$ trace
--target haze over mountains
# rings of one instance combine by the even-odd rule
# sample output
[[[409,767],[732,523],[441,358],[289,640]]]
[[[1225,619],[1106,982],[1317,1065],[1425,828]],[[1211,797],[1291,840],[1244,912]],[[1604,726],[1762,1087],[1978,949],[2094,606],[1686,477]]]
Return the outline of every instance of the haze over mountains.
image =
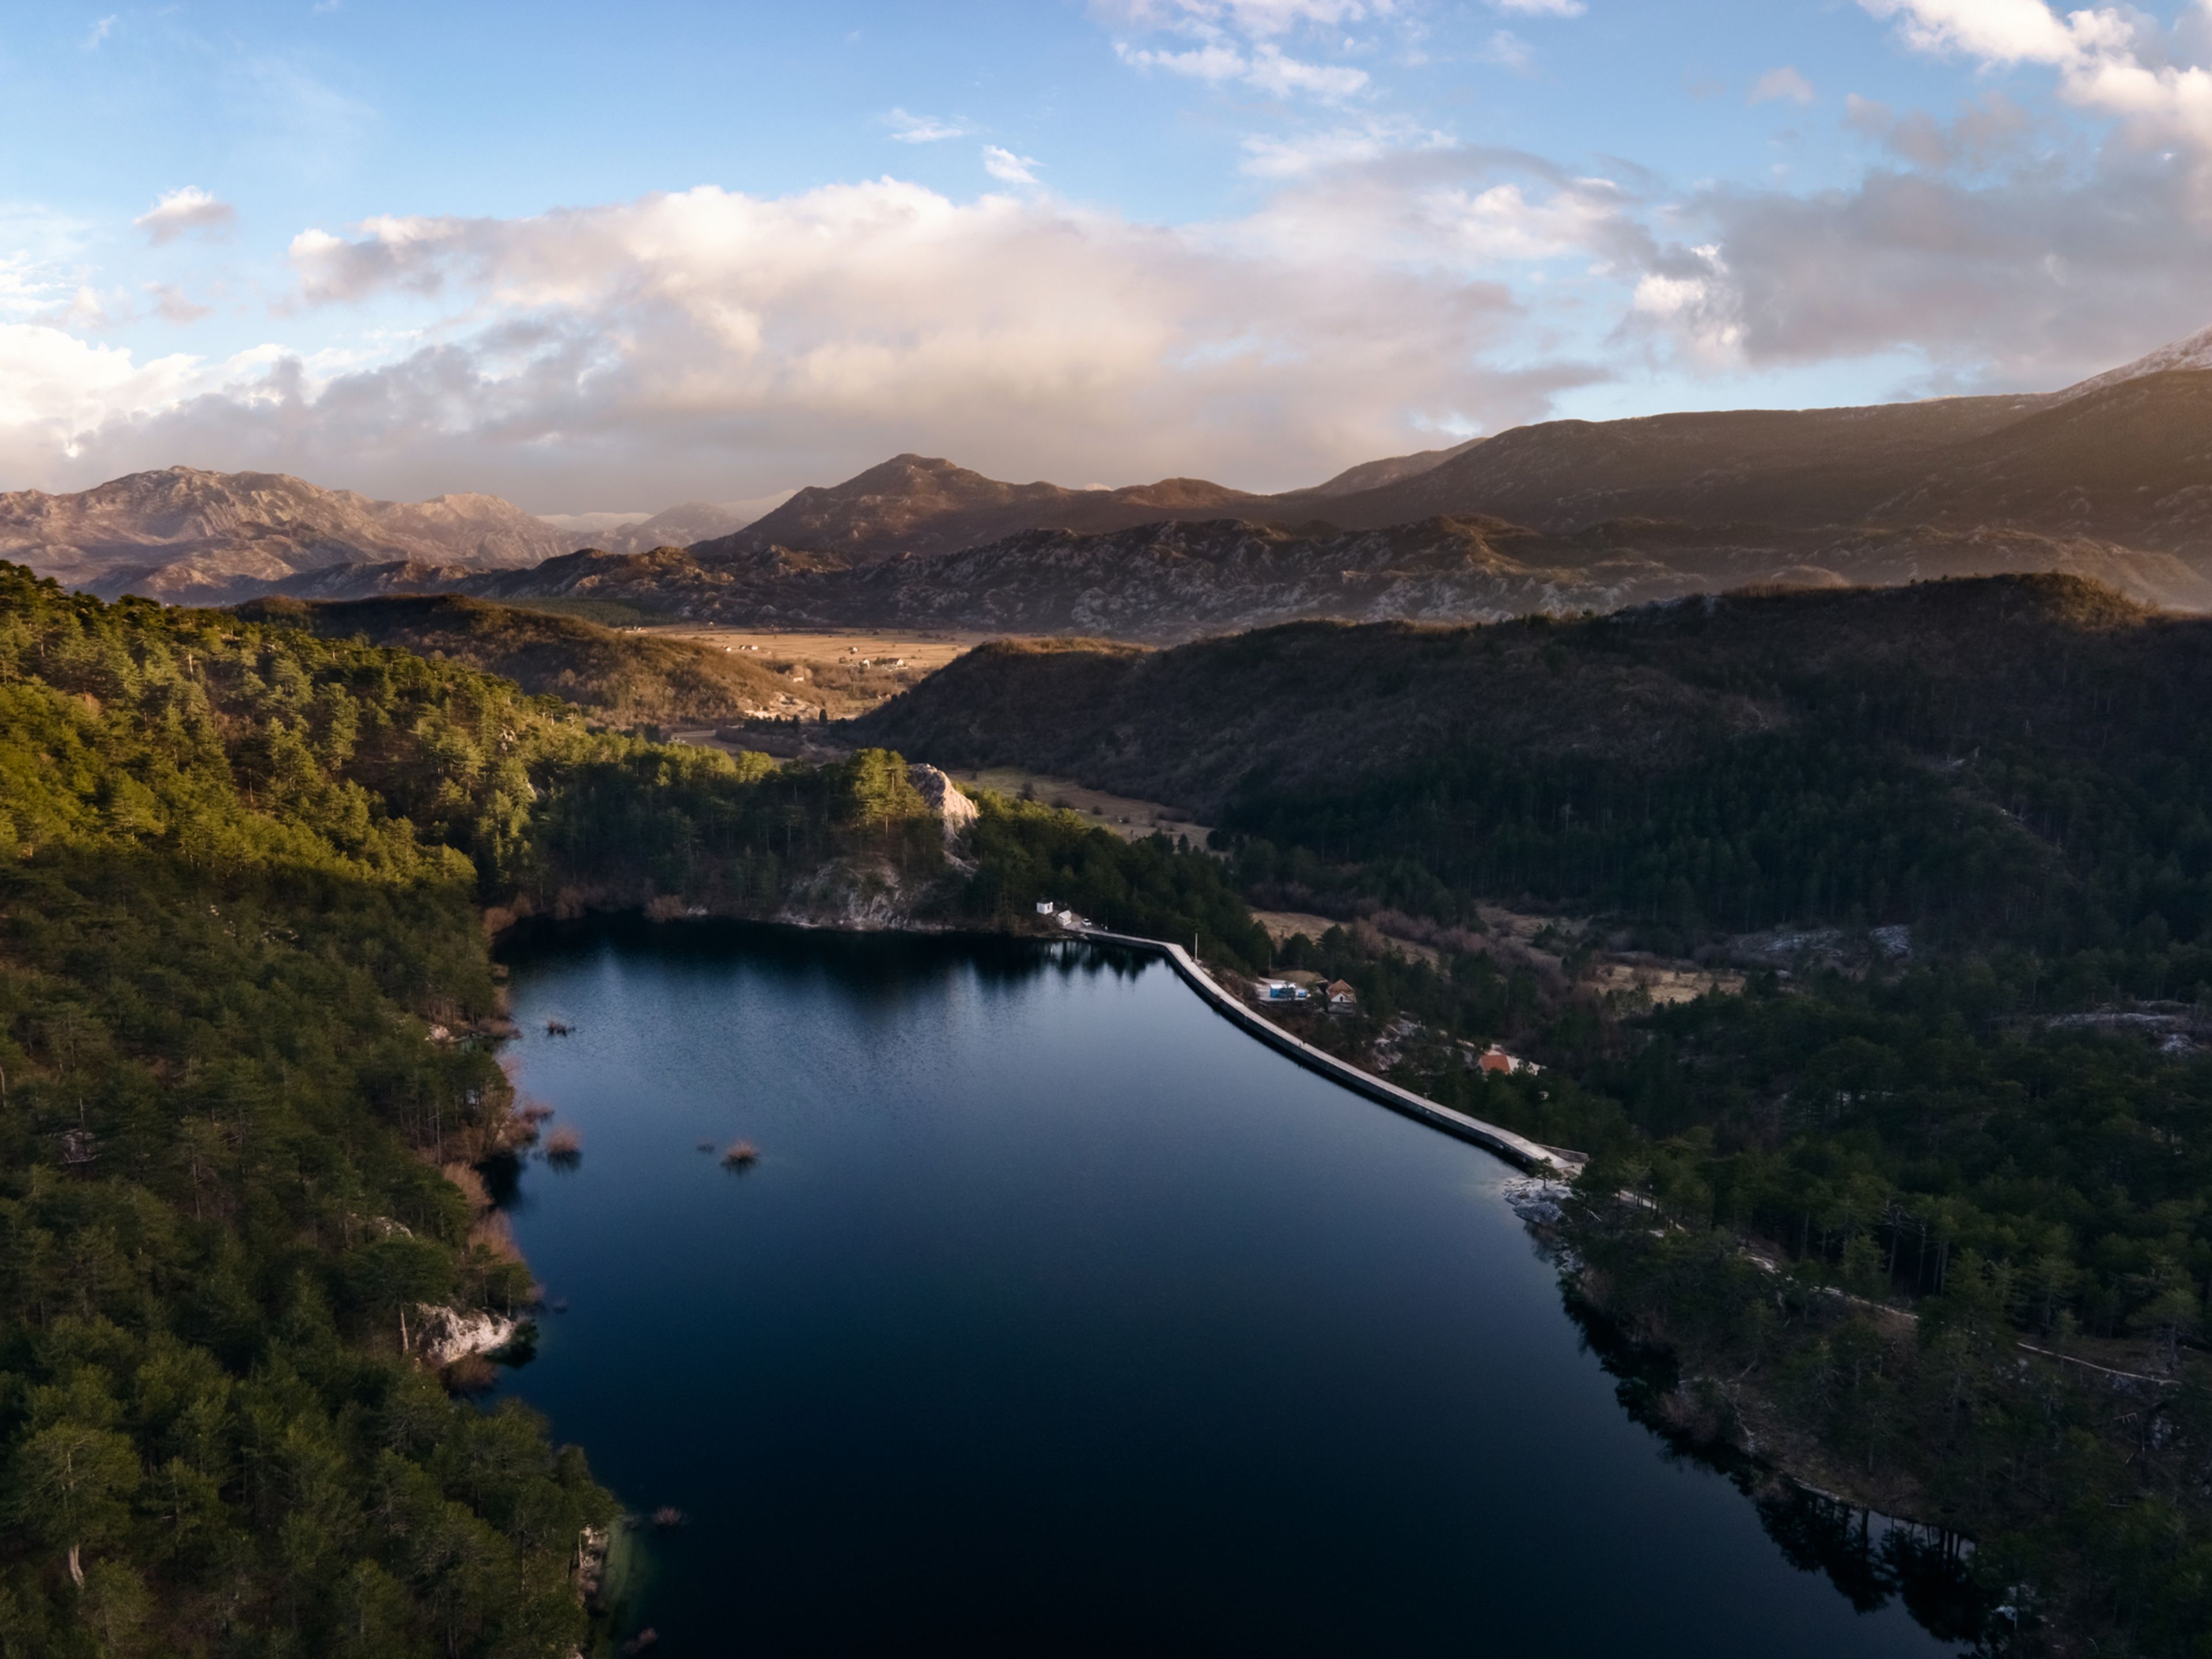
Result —
[[[209,603],[272,592],[314,599],[451,591],[504,599],[596,597],[651,615],[766,625],[922,626],[1170,639],[1303,617],[1462,621],[1543,610],[1575,612],[1749,584],[1887,585],[1936,576],[2055,570],[2094,578],[2165,608],[2212,611],[2212,329],[2064,392],[1828,410],[1680,414],[1604,422],[1560,420],[1353,468],[1310,489],[1264,496],[1185,477],[1109,490],[1001,483],[943,459],[903,454],[835,486],[804,489],[752,523],[732,529],[733,509],[696,501],[594,538],[595,548],[494,496],[447,496],[417,505],[377,501],[275,474],[140,473],[76,496],[0,495],[0,554],[98,592]]]

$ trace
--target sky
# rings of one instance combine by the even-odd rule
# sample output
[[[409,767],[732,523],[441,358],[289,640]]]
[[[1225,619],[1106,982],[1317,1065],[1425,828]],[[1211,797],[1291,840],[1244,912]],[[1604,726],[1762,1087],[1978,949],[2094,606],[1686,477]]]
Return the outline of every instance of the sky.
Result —
[[[1118,485],[1180,474],[1264,490],[1534,421],[2059,388],[2212,324],[2212,0],[2057,11],[2039,0],[815,0],[805,4],[581,0],[195,0],[148,5],[0,5],[0,489],[72,489],[150,466],[279,471],[399,500],[484,490],[543,513],[650,512],[684,501],[754,501],[917,450],[1011,479]]]

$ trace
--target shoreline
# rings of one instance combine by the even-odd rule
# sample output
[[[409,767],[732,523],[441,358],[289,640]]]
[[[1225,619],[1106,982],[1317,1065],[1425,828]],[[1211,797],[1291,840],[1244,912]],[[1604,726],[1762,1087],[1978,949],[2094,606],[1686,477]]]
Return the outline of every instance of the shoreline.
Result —
[[[1269,1047],[1350,1091],[1436,1130],[1478,1146],[1525,1171],[1571,1181],[1583,1166],[1527,1138],[1431,1101],[1313,1045],[1244,1006],[1241,1000],[1218,983],[1182,945],[1085,927],[1070,930],[1073,937],[1147,951],[1164,956],[1177,974],[1218,1012]]]
[[[1259,1042],[1356,1094],[1437,1131],[1477,1146],[1526,1173],[1571,1182],[1580,1174],[1585,1161],[1437,1103],[1320,1048],[1259,1014],[1218,983],[1182,945],[1088,927],[1041,935],[1013,930],[900,922],[878,927],[838,926],[837,921],[720,915],[654,917],[641,906],[591,909],[571,918],[544,913],[520,916],[509,910],[502,924],[486,927],[492,944],[520,942],[539,929],[571,927],[596,919],[641,922],[659,927],[694,921],[787,928],[801,933],[826,933],[858,937],[904,935],[942,939],[963,937],[1046,945],[1069,939],[1113,945],[1161,956],[1216,1013],[1237,1025]]]

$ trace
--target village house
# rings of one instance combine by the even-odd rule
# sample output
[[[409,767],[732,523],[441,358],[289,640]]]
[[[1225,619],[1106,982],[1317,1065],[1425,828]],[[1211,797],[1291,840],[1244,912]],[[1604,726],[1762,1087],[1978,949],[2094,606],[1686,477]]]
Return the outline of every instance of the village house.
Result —
[[[1339,980],[1328,984],[1323,993],[1328,1009],[1333,1012],[1349,1012],[1357,1010],[1358,998],[1355,990],[1346,981]]]
[[[1493,1042],[1477,1061],[1478,1069],[1483,1073],[1509,1075],[1524,1071],[1533,1074],[1541,1070],[1540,1066],[1508,1053],[1498,1044]]]

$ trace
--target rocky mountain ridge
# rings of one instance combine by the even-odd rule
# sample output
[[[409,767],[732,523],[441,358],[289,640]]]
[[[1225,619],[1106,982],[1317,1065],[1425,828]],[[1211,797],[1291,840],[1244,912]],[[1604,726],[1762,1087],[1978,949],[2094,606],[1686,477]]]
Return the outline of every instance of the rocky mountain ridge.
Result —
[[[1754,525],[1701,528],[1674,522],[1619,520],[1564,538],[1492,518],[1441,518],[1378,530],[1346,532],[1322,524],[1297,530],[1235,520],[1158,523],[1097,534],[1033,530],[981,547],[862,563],[777,547],[706,556],[706,549],[665,549],[632,556],[586,550],[533,568],[462,577],[459,591],[504,602],[588,599],[682,621],[762,628],[893,628],[1032,635],[1078,635],[1164,643],[1300,619],[1462,623],[1535,613],[1571,615],[1743,586],[1885,586],[1960,574],[2057,572],[2102,581],[2143,602],[2173,610],[2212,610],[2212,582],[2181,559],[2087,538],[2017,531],[1778,530]],[[283,590],[304,597],[349,597],[337,571],[294,580]],[[420,591],[397,568],[373,574],[380,592]]]
[[[832,487],[809,487],[738,534],[697,546],[704,560],[782,546],[835,555],[856,563],[908,555],[955,551],[1036,528],[1099,532],[1172,519],[1239,517],[1246,507],[1267,499],[1198,480],[1178,478],[1115,489],[1070,489],[1046,483],[1013,484],[994,480],[945,459],[904,453]]]
[[[509,600],[595,595],[652,615],[755,624],[928,625],[991,630],[1078,630],[1159,641],[1310,616],[1463,622],[1527,611],[1601,610],[1739,584],[1883,585],[1933,575],[2060,571],[2098,580],[2161,607],[2212,609],[2212,366],[2211,330],[2067,391],[1828,410],[1696,412],[1607,422],[1554,421],[1350,468],[1319,486],[1265,496],[1186,477],[1115,489],[1005,483],[940,459],[905,453],[833,487],[805,489],[744,528],[673,544],[727,522],[726,509],[695,502],[604,536],[592,550],[495,497],[453,495],[416,505],[376,501],[278,475],[168,471],[134,475],[76,496],[0,495],[0,553],[94,590],[209,603],[273,592],[315,600],[449,591]]]
[[[347,490],[329,490],[283,473],[224,473],[179,466],[126,476],[75,495],[27,490],[0,495],[0,556],[108,596],[128,591],[175,602],[207,602],[260,589],[302,574],[354,565],[412,562],[463,572],[532,566],[568,549],[567,538],[499,496],[450,494],[416,504],[376,500]]]

